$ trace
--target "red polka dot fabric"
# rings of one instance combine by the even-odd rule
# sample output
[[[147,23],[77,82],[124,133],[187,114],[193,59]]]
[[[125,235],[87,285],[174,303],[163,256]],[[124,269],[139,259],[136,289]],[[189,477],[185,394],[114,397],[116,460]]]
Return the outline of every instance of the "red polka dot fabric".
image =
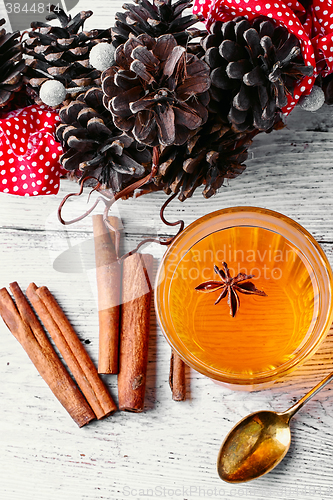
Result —
[[[54,133],[56,124],[59,119],[58,113],[45,107],[34,105],[10,112],[0,119],[0,192],[24,196],[50,195],[58,193],[61,168],[59,161],[59,155],[63,152],[61,146],[54,140]]]
[[[314,48],[318,74],[321,73],[323,77],[333,72],[333,0],[313,0],[308,10],[304,24],[304,26]]]
[[[225,22],[241,15],[250,20],[262,15],[272,19],[280,26],[284,26],[299,39],[303,57],[305,64],[314,66],[314,77],[305,77],[296,84],[294,91],[294,96],[288,96],[288,105],[282,110],[286,115],[292,110],[301,96],[309,94],[316,78],[320,72],[325,77],[333,71],[333,0],[313,0],[306,10],[301,3],[296,0],[285,2],[281,0],[194,0],[193,13],[207,22],[208,28],[215,20]]]

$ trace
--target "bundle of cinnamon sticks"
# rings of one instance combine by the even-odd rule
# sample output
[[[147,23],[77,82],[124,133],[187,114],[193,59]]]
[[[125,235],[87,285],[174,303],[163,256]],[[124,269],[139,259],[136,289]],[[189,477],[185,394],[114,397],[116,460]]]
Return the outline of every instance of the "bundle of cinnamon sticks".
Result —
[[[98,373],[109,374],[118,374],[118,391],[119,409],[134,412],[142,412],[144,408],[150,323],[150,314],[152,291],[151,280],[153,264],[153,255],[136,253],[120,260],[118,256],[119,234],[119,220],[113,217],[109,219],[109,226],[116,231],[110,230],[104,222],[102,215],[93,216],[99,312],[99,361],[97,370],[60,306],[46,286],[37,287],[33,282],[27,287],[26,296],[16,282],[9,284],[14,300],[5,287],[0,290],[0,314],[11,332],[21,344],[45,381],[76,423],[81,427],[96,418],[101,419],[113,413],[117,407],[108,390]],[[169,381],[174,401],[181,401],[185,399],[185,365],[176,353],[172,353],[170,365],[170,376]],[[51,343],[45,331],[49,334],[67,366],[63,364]]]
[[[113,413],[117,408],[105,385],[99,376],[95,367],[61,308],[47,287],[43,286],[39,288],[33,283],[29,284],[26,294],[63,358],[77,383],[75,383],[57,354],[30,304],[18,284],[15,282],[10,284],[10,289],[14,297],[15,303],[5,287],[0,290],[0,314],[11,332],[21,344],[45,381],[76,423],[81,427],[96,418],[101,419]]]
[[[114,217],[108,219],[109,223],[116,231],[109,230],[104,221],[102,215],[92,216],[95,248],[99,318],[99,353],[98,372],[106,374],[118,374],[118,395],[119,409],[134,412],[142,412],[144,408],[144,403],[148,357],[151,300],[152,292],[151,279],[153,267],[153,255],[132,254],[122,261],[118,260],[116,245],[117,231],[120,225],[118,220]]]
[[[120,261],[118,257],[119,234],[120,220],[110,216],[106,222],[101,214],[92,217],[95,247],[99,318],[99,358],[98,369],[99,373],[114,374],[118,373],[118,387],[119,409],[136,412],[143,412],[144,404],[148,351],[151,299],[152,295],[151,281],[153,262],[152,254],[133,254]],[[172,353],[170,367],[170,383],[173,399],[178,401],[185,400],[185,365],[176,353]]]

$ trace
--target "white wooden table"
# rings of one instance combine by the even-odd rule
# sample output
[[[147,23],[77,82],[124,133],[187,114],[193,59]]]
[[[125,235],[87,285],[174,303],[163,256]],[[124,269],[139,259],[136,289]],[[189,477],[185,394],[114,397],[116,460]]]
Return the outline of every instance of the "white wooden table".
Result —
[[[216,459],[221,441],[230,428],[243,416],[258,409],[285,410],[332,369],[333,336],[329,335],[317,354],[304,366],[270,389],[251,393],[236,392],[220,386],[194,371],[187,370],[188,393],[186,402],[172,402],[168,385],[170,349],[156,323],[156,316],[152,310],[146,402],[143,414],[119,412],[102,421],[95,421],[79,430],[41,378],[19,344],[0,320],[0,500],[93,500],[106,499],[111,500],[157,498],[190,500],[200,498],[309,499],[328,499],[333,497],[333,385],[327,387],[294,418],[292,424],[292,445],[285,460],[271,473],[258,480],[242,485],[228,485],[219,479],[216,470]],[[259,206],[279,211],[299,222],[319,241],[333,266],[333,108],[326,106],[314,114],[295,109],[288,119],[288,127],[280,132],[258,135],[251,148],[246,171],[226,186],[213,198],[205,200],[199,191],[185,203],[174,201],[165,214],[169,220],[185,219],[186,225],[200,216],[221,208],[240,205]],[[95,363],[97,362],[98,342],[95,271],[93,266],[92,227],[90,218],[72,226],[64,227],[57,221],[56,210],[64,195],[78,188],[73,182],[63,181],[58,195],[30,199],[0,194],[0,286],[17,280],[24,290],[31,281],[49,287],[56,295]],[[137,199],[118,202],[112,211],[123,219],[126,249],[130,249],[145,235],[169,235],[159,220],[159,208],[166,198],[162,192]],[[99,0],[92,5],[96,13],[86,27],[108,26],[112,24],[112,13],[121,8],[121,1],[105,4]],[[85,209],[87,200],[76,199],[65,209],[68,217]],[[152,244],[145,250],[154,254],[156,267],[164,251],[163,247]],[[116,376],[103,377],[116,399]],[[77,11],[91,8],[91,3],[80,1]]]

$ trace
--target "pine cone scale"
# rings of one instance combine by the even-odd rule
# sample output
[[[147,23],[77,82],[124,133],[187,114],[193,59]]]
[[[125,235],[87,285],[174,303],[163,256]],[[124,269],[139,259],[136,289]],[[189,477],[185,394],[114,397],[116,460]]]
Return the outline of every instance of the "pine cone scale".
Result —
[[[142,95],[142,87],[134,87],[126,91],[113,97],[110,103],[110,111],[115,113],[119,116],[126,118],[130,117],[135,111],[130,107],[131,103],[136,104],[139,102],[146,102],[141,99]],[[143,104],[142,109],[147,109]]]
[[[154,55],[162,62],[166,61],[167,60],[169,56],[177,45],[177,42],[173,35],[167,34],[166,35],[162,35],[157,39],[155,48],[154,49]]]
[[[156,118],[151,110],[146,110],[137,114],[135,120],[134,118],[130,128],[125,131],[128,132],[131,128],[134,138],[140,143],[144,143],[150,145],[155,145],[154,141],[156,134]]]
[[[113,78],[110,82],[112,86],[114,86],[116,93],[118,87],[124,90],[130,90],[131,88],[139,83],[137,77],[133,72],[128,70],[124,70],[114,74],[114,83],[116,85],[113,85]]]
[[[11,91],[3,90],[5,89],[0,89],[0,107],[1,107],[5,106],[10,99],[11,95],[12,95]]]
[[[144,81],[149,85],[150,85],[155,82],[155,80],[153,76],[147,70],[145,64],[138,60],[134,60],[131,64],[130,69],[133,73],[135,73],[138,77],[139,78]]]
[[[241,111],[247,111],[250,109],[252,100],[252,91],[248,86],[243,83],[242,83],[239,91],[235,96],[233,100],[233,107]]]
[[[110,67],[110,68],[104,71],[103,73],[102,88],[104,96],[111,98],[118,94],[119,92],[119,87],[121,88],[122,87],[116,85],[115,77],[116,73],[116,71],[114,67]],[[132,85],[128,88],[132,88],[133,85]],[[130,89],[125,89],[128,90]]]
[[[131,113],[135,114],[140,112],[141,111],[147,110],[153,107],[156,103],[156,96],[150,94],[148,95],[140,98],[140,96],[137,100],[130,102],[129,100],[129,108],[131,112]]]
[[[132,52],[131,57],[135,60],[137,60],[143,64],[146,68],[148,72],[154,72],[158,70],[160,62],[159,61],[150,50],[148,50],[147,46],[137,46]]]
[[[165,145],[171,144],[175,142],[176,133],[175,126],[175,115],[173,107],[168,103],[163,104],[165,105],[158,105],[155,110],[155,120],[157,125],[158,131],[158,139],[160,144]]]
[[[202,117],[193,110],[190,106],[184,102],[174,107],[175,115],[175,120],[177,124],[182,125],[191,130],[196,130],[202,123]]]
[[[168,78],[168,87],[170,90],[174,90],[177,83],[176,79],[178,80],[179,77],[182,78],[184,70],[184,57],[186,50],[183,46],[176,45],[165,61],[164,69],[163,70],[163,75]],[[171,78],[175,73],[175,78],[173,83],[171,85]]]

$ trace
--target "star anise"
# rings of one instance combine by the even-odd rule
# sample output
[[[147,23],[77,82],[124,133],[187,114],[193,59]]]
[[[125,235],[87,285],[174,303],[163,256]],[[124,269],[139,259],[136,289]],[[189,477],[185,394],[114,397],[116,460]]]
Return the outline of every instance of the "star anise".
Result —
[[[248,280],[254,277],[254,275],[247,275],[244,273],[240,273],[235,277],[231,277],[227,262],[222,263],[224,269],[220,269],[214,264],[214,272],[219,275],[220,280],[210,280],[202,283],[195,288],[195,290],[203,292],[211,292],[221,290],[221,292],[215,303],[216,306],[222,299],[228,295],[228,300],[227,302],[230,308],[230,313],[233,318],[240,307],[240,301],[237,292],[254,295],[267,296],[265,292],[256,288],[254,284]]]

